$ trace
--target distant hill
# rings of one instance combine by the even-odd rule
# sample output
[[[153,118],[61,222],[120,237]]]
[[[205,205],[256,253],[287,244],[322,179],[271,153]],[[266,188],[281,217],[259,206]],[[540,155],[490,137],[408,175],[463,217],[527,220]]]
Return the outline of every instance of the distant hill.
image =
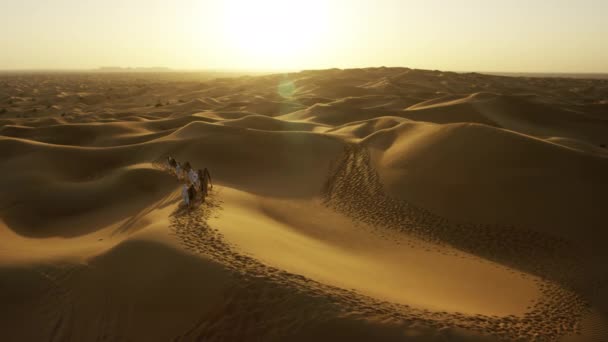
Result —
[[[106,72],[168,72],[173,71],[169,68],[165,67],[127,67],[103,66],[105,67],[100,67],[95,71]]]
[[[546,77],[557,78],[568,78],[591,79],[608,79],[608,73],[539,73],[517,72],[482,72],[482,73],[490,75],[506,76],[513,77],[529,77],[542,78]]]

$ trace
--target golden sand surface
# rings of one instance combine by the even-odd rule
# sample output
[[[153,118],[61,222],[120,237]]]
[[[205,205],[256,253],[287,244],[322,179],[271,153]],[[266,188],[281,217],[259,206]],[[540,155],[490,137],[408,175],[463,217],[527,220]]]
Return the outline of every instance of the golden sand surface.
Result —
[[[284,74],[197,79],[196,75],[173,73],[13,73],[0,75],[0,340],[5,341],[288,341],[498,341],[608,341],[607,261],[608,150],[608,80],[594,79],[516,77],[395,68],[316,70]],[[211,171],[213,186],[209,197],[189,211],[181,202],[181,184],[163,162],[168,156]]]

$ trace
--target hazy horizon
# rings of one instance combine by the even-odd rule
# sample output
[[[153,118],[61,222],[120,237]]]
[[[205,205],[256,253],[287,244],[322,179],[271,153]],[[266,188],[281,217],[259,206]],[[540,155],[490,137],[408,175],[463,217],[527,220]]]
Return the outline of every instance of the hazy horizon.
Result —
[[[0,41],[4,49],[0,59],[0,70],[89,70],[104,66],[165,67],[177,70],[200,71],[204,70],[261,72],[380,66],[459,71],[530,73],[608,73],[608,45],[601,43],[608,34],[608,26],[602,16],[608,11],[608,1],[586,0],[575,3],[563,0],[553,1],[544,0],[530,4],[521,0],[506,3],[495,1],[467,0],[457,4],[440,1],[357,0],[299,1],[262,0],[254,1],[236,0],[218,1],[177,0],[172,3],[137,0],[126,3],[116,0],[102,2],[60,0],[48,3],[30,0],[0,4]]]

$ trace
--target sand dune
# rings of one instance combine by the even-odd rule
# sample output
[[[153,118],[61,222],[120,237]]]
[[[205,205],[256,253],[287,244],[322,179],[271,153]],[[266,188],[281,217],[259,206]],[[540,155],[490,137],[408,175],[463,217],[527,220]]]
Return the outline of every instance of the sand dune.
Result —
[[[172,340],[265,341],[274,340],[451,341],[537,340],[542,341],[602,341],[608,339],[608,311],[605,235],[608,182],[608,80],[514,77],[396,68],[309,70],[298,73],[197,80],[186,74],[8,74],[0,76],[0,253],[0,338],[4,341]],[[181,204],[181,185],[161,163],[167,155],[211,170],[214,187],[208,200],[189,212]]]
[[[604,138],[604,134],[608,126],[608,121],[604,118],[595,118],[587,115],[576,107],[566,106],[560,106],[544,103],[534,96],[526,95],[519,95],[505,96],[483,93],[476,93],[465,97],[454,99],[449,98],[444,101],[438,100],[432,100],[406,108],[407,113],[406,117],[419,121],[427,121],[439,123],[472,122],[499,127],[530,135],[542,137],[556,136],[594,142],[598,145]]]

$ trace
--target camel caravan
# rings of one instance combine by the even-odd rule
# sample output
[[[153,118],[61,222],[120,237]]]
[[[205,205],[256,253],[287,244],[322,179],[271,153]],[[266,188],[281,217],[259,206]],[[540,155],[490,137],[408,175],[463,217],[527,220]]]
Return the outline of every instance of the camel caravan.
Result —
[[[185,181],[182,190],[182,197],[185,205],[190,209],[197,197],[197,195],[200,196],[201,202],[204,202],[209,192],[213,187],[210,174],[207,168],[194,170],[191,166],[189,162],[181,163],[177,161],[172,157],[168,155],[167,160],[168,169],[177,177],[178,181]]]

